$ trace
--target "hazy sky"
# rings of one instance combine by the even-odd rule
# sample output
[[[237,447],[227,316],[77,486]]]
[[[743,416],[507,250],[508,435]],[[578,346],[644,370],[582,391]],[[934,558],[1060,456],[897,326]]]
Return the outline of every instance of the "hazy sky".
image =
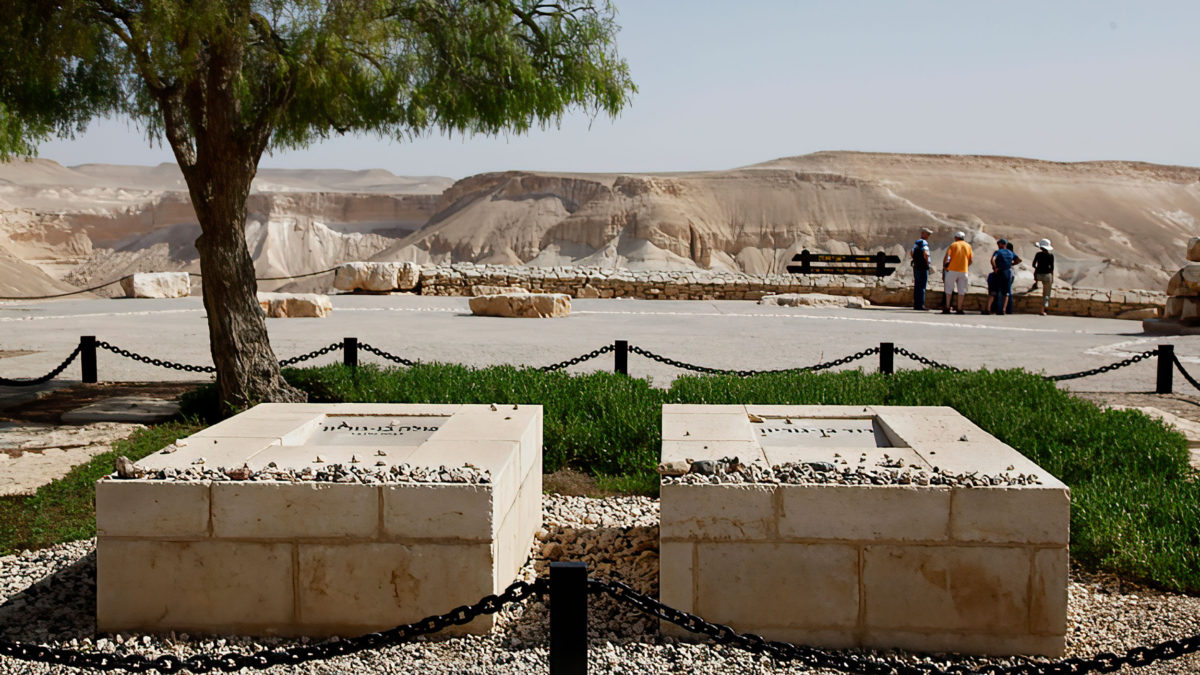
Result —
[[[723,169],[822,150],[846,150],[1014,155],[1063,161],[1117,159],[1200,166],[1200,3],[1195,0],[993,0],[989,2],[894,0],[758,0],[742,3],[695,0],[616,0],[622,31],[617,41],[640,91],[617,119],[570,115],[560,127],[507,138],[434,136],[407,143],[351,136],[299,151],[264,157],[262,167],[384,169],[403,175],[442,175],[456,178],[487,171],[514,169],[590,171],[674,171]],[[149,164],[175,160],[166,148],[153,148],[124,121],[96,122],[84,137],[43,144],[39,154],[67,165],[94,162]]]

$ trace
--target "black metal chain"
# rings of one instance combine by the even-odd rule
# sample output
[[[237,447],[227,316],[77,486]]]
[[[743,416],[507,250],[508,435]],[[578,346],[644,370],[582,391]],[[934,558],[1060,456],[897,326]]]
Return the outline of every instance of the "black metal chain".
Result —
[[[936,368],[953,372],[961,372],[961,369],[945,364],[933,360],[910,351],[902,347],[897,347],[894,351],[896,353],[918,362],[928,367]]]
[[[548,372],[555,371],[593,359],[604,354],[614,351],[614,345],[610,344],[605,346],[571,359],[538,368],[539,371]]]
[[[1184,367],[1177,355],[1172,354],[1175,366],[1187,381],[1196,389],[1200,389],[1200,382],[1193,378]]]
[[[740,633],[728,626],[707,621],[695,615],[673,608],[618,581],[588,578],[589,593],[608,595],[619,602],[635,607],[645,613],[677,625],[691,632],[707,636],[718,643],[734,646],[755,654],[764,654],[779,660],[797,661],[813,668],[827,668],[849,673],[865,673],[871,675],[1035,675],[1066,673],[1114,672],[1124,666],[1139,667],[1160,661],[1172,660],[1188,654],[1200,652],[1200,635],[1182,639],[1165,641],[1149,647],[1136,647],[1121,655],[1105,652],[1086,659],[1075,657],[1049,662],[1030,661],[1008,666],[990,664],[975,668],[958,664],[943,668],[927,663],[913,664],[890,660],[871,659],[857,654],[829,651],[782,642],[768,640],[756,634]]]
[[[74,351],[61,363],[55,368],[46,374],[36,378],[23,379],[11,379],[0,377],[0,386],[12,386],[16,387],[37,385],[48,381],[59,375],[64,370],[77,358],[81,351],[82,345],[77,345]]]
[[[415,361],[404,358],[375,347],[363,342],[358,342],[358,348],[362,350],[376,355],[387,360],[409,367],[416,365]]]
[[[343,348],[344,345],[342,341],[338,341],[318,349],[311,352],[279,361],[280,367],[286,367],[312,359]]]
[[[712,368],[679,361],[652,352],[634,345],[629,345],[629,351],[667,365],[691,371],[709,374],[730,375],[745,377],[762,374],[797,372],[811,372],[823,370],[850,363],[879,352],[879,347],[873,347],[838,359],[809,366],[769,370],[745,370]]]
[[[500,595],[488,595],[475,604],[459,606],[444,614],[431,616],[416,622],[395,627],[385,631],[313,645],[306,645],[274,650],[262,650],[251,654],[227,653],[220,655],[197,654],[186,658],[172,655],[152,657],[139,654],[121,655],[109,652],[84,652],[0,639],[0,655],[21,660],[106,671],[121,670],[133,672],[157,671],[166,674],[188,671],[198,673],[216,670],[231,672],[244,668],[263,669],[277,665],[293,665],[315,660],[386,647],[453,626],[465,624],[482,615],[496,613],[506,606],[546,592],[548,583],[543,577],[531,582],[518,581],[512,584]]]
[[[1062,375],[1044,376],[1048,381],[1060,381],[1081,378],[1108,372],[1134,364],[1158,354],[1158,348],[1146,351],[1115,363],[1084,371]]]
[[[145,356],[113,345],[105,341],[97,341],[96,346],[130,359],[155,366],[187,372],[212,373],[216,372],[216,368],[212,366],[194,366]]]

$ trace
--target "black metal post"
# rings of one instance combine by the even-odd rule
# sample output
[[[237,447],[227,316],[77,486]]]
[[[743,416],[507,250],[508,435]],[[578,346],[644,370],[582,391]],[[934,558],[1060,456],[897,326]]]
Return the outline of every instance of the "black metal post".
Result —
[[[628,349],[628,342],[625,340],[615,340],[614,345],[614,372],[623,375],[627,375]]]
[[[811,273],[811,254],[807,249],[803,249],[800,254],[801,269],[801,273],[806,274]]]
[[[550,637],[549,670],[551,675],[587,675],[587,565],[582,562],[552,562],[550,566]]]
[[[894,343],[888,342],[881,342],[879,348],[879,372],[886,374],[892,374],[894,367]]]
[[[1173,393],[1173,375],[1175,363],[1174,346],[1167,344],[1160,344],[1158,347],[1156,394],[1169,394]]]
[[[352,368],[356,368],[358,364],[358,340],[354,337],[344,337],[343,342],[343,353],[344,365]]]
[[[96,347],[96,336],[81,336],[80,341],[80,359],[82,375],[82,382],[87,383],[94,383],[98,382],[97,370]]]
[[[886,265],[886,253],[883,251],[879,251],[876,255],[876,276],[881,278],[887,276]]]

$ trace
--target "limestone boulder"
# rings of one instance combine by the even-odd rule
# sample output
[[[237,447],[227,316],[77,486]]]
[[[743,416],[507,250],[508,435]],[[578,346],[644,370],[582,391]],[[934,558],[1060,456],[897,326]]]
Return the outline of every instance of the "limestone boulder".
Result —
[[[420,278],[420,266],[411,262],[354,262],[340,265],[335,272],[334,287],[339,290],[348,291],[362,290],[367,291],[382,292],[398,290],[410,290],[416,287]]]
[[[571,299],[569,295],[556,293],[529,293],[525,294],[498,294],[473,297],[468,302],[473,315],[490,316],[524,318],[548,318],[569,316],[571,308]]]
[[[784,294],[766,295],[759,300],[759,304],[766,305],[798,307],[805,306],[817,306],[863,308],[867,307],[871,304],[867,299],[857,296],[847,296],[817,293],[796,293],[792,294]]]
[[[158,273],[135,273],[122,278],[120,283],[126,297],[133,298],[166,298],[187,297],[190,293],[191,288],[189,274],[185,272],[162,272]]]
[[[1167,296],[1195,296],[1200,295],[1200,262],[1187,264],[1172,276],[1168,283],[1167,290]]]
[[[1190,296],[1173,296],[1167,298],[1162,318],[1178,321],[1188,325],[1200,325],[1200,297]]]
[[[530,294],[530,290],[516,286],[477,285],[476,285],[470,287],[470,296],[498,295]]]
[[[1187,255],[1187,260],[1191,262],[1200,262],[1200,237],[1193,237],[1188,240]]]
[[[258,292],[258,299],[259,303],[268,318],[324,318],[332,312],[332,305],[328,296],[320,294],[280,293]]]

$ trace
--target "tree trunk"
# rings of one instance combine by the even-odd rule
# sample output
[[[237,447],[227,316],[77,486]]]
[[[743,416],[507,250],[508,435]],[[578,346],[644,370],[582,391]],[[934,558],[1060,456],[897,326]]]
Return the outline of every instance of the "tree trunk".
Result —
[[[307,400],[304,393],[292,387],[282,378],[278,361],[269,343],[264,314],[258,303],[254,266],[245,239],[246,200],[255,171],[253,159],[244,158],[240,161],[198,163],[188,181],[202,233],[196,242],[201,264],[203,300],[208,316],[211,355],[217,371],[217,384],[223,406],[228,410],[244,409],[260,402],[301,402]]]

